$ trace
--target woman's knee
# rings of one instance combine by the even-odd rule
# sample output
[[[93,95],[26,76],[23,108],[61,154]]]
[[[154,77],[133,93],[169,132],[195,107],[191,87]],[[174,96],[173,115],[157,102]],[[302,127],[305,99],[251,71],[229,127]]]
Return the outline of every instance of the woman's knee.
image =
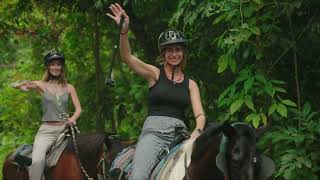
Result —
[[[32,158],[32,166],[42,166],[45,162],[45,158],[39,157],[35,158]]]

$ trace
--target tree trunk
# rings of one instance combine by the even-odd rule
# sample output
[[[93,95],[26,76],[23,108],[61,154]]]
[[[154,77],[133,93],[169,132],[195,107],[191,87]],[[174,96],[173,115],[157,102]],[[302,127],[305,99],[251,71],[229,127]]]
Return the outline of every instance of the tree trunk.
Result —
[[[299,80],[298,63],[298,59],[296,51],[295,39],[292,24],[292,19],[290,14],[288,14],[289,25],[290,31],[291,42],[294,44],[293,49],[294,68],[295,79],[296,87],[297,105],[298,109],[300,109],[301,103],[300,86]]]
[[[94,26],[94,47],[93,52],[94,50],[94,55],[96,74],[96,98],[95,96],[96,112],[95,116],[96,118],[96,130],[99,131],[103,131],[104,129],[104,122],[101,116],[102,100],[102,69],[100,63],[100,43],[101,39],[100,32],[99,17],[100,15],[98,11],[95,11]]]

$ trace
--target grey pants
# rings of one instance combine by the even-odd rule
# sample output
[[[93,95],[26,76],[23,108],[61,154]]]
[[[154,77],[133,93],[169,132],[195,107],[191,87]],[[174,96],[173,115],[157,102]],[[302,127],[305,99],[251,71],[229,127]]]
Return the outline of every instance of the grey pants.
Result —
[[[35,138],[33,146],[32,159],[32,164],[29,169],[29,179],[32,180],[42,180],[43,178],[43,172],[46,165],[46,161],[45,159],[46,153],[51,146],[56,140],[58,136],[61,132],[64,129],[65,125],[58,126],[46,125],[41,125],[39,129]]]
[[[129,179],[132,180],[145,180],[149,179],[152,170],[155,166],[161,159],[158,158],[160,154],[164,149],[169,147],[174,139],[175,131],[175,127],[182,127],[184,131],[188,134],[187,129],[183,121],[178,119],[164,116],[149,116],[144,123],[143,129],[136,147],[135,154],[133,160],[133,167],[132,174]]]

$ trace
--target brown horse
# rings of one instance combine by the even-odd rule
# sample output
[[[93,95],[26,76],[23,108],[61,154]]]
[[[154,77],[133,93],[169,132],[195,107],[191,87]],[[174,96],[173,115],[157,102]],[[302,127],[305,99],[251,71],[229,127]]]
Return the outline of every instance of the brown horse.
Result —
[[[70,140],[67,146],[62,153],[56,165],[55,166],[45,170],[45,176],[46,180],[79,180],[86,179],[88,178],[84,175],[84,170],[87,174],[91,178],[98,179],[98,174],[103,174],[102,163],[101,163],[104,158],[104,151],[105,153],[104,144],[106,135],[102,133],[92,133],[84,135],[81,134],[76,137],[76,143],[78,150],[78,157],[73,143],[71,140]],[[4,163],[2,172],[3,174],[3,180],[27,180],[29,179],[27,170],[18,166],[10,160],[8,159],[9,155],[8,156]],[[81,163],[84,169],[82,169],[79,162]]]
[[[259,154],[256,149],[256,140],[267,128],[260,128],[257,133],[254,128],[247,124],[243,123],[238,123],[231,125],[226,123],[218,126],[211,126],[206,129],[202,135],[198,137],[194,143],[192,152],[190,165],[186,169],[184,180],[202,180],[206,179],[225,180],[263,180],[269,177],[274,171],[274,165],[272,161]],[[107,143],[108,149],[109,164],[116,157],[117,153],[125,146],[119,141],[110,141]],[[111,175],[112,179],[118,179],[119,171],[117,173]],[[157,176],[155,179],[159,179]]]

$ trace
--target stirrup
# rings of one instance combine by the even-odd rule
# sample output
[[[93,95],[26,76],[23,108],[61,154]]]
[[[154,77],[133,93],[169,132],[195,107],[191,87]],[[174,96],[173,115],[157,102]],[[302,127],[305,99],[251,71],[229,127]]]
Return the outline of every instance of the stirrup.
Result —
[[[14,158],[14,161],[18,163],[20,166],[25,167],[30,166],[32,163],[32,159],[26,156],[20,155],[21,154],[16,154]]]

